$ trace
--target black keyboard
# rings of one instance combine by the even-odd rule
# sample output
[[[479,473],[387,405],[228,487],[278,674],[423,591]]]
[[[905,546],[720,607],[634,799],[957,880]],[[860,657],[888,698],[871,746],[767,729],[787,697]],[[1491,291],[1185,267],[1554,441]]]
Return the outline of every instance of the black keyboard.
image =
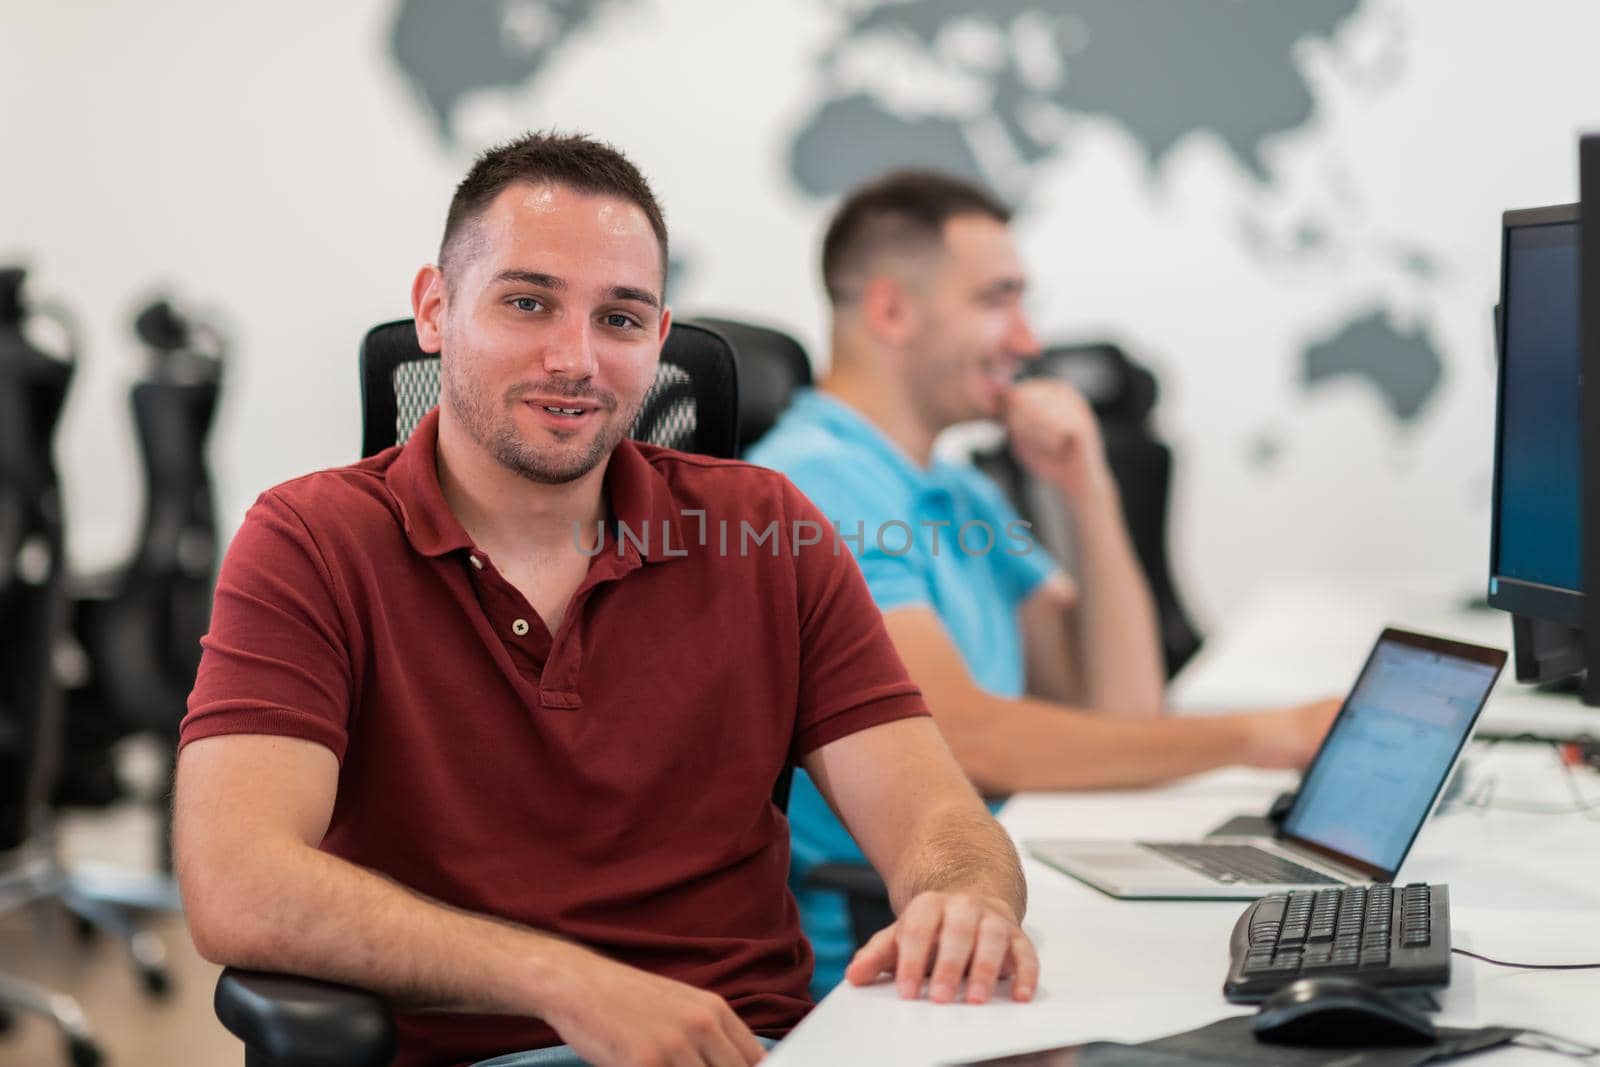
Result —
[[[1169,858],[1217,881],[1228,884],[1293,885],[1338,885],[1343,884],[1337,879],[1254,846],[1219,844],[1175,844],[1140,842],[1140,846]]]
[[[1412,990],[1435,990],[1449,985],[1451,957],[1448,887],[1415,883],[1400,887],[1378,884],[1269,895],[1251,905],[1236,922],[1230,943],[1231,961],[1223,992],[1231,1002],[1256,1002],[1297,978],[1335,974],[1355,977],[1376,985]]]

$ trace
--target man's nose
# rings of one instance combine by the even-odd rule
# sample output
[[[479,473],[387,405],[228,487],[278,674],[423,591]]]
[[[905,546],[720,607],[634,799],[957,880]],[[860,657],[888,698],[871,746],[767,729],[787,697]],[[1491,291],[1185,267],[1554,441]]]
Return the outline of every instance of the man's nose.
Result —
[[[1042,353],[1042,347],[1026,315],[1019,313],[1014,316],[1007,338],[1009,349],[1021,358],[1032,359],[1039,357]]]
[[[543,369],[549,374],[578,379],[591,377],[596,369],[593,329],[586,317],[578,316],[564,322],[563,327],[553,335],[543,357]]]

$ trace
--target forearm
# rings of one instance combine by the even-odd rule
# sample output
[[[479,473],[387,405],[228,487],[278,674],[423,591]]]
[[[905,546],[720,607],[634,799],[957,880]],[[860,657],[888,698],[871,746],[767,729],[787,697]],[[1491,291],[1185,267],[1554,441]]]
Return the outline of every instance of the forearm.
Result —
[[[1026,888],[1019,860],[1011,840],[986,809],[976,803],[966,802],[935,807],[922,821],[904,851],[889,884],[891,900],[897,914],[921,892],[965,893],[997,901],[1009,908],[1019,923],[1026,909]]]
[[[1220,716],[1188,718],[1116,719],[1036,700],[999,698],[975,689],[940,700],[929,693],[930,707],[952,751],[975,786],[986,794],[1148,786],[1228,764],[1251,762],[1251,733],[1246,716]]]
[[[439,903],[367,869],[298,843],[283,843],[226,861],[212,856],[207,874],[200,875],[193,864],[180,862],[191,927],[201,954],[215,963],[322,978],[368,989],[412,1010],[444,1010],[493,1014],[545,1015],[565,966],[584,949],[550,935]]]
[[[1088,707],[1100,714],[1125,718],[1157,715],[1162,707],[1165,673],[1155,606],[1124,521],[1118,491],[1107,474],[1104,482],[1084,492],[1073,505],[1081,590],[1069,631],[1075,639],[1073,661],[1079,666],[1083,695]]]

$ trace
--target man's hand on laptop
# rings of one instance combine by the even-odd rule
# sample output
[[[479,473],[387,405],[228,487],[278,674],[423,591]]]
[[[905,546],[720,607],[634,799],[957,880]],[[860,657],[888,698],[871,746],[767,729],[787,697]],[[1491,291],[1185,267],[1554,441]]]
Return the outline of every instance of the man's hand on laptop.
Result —
[[[1342,704],[1339,698],[1330,698],[1303,705],[1277,710],[1247,714],[1240,717],[1247,727],[1248,739],[1244,762],[1255,767],[1300,770],[1307,766],[1320,746]]]
[[[869,939],[855,955],[845,972],[846,979],[856,986],[868,984],[884,973],[893,974],[901,998],[918,998],[927,977],[929,999],[942,1003],[954,1000],[962,977],[967,978],[966,1002],[987,1003],[1000,979],[1012,977],[1011,998],[1017,1001],[1030,1001],[1038,984],[1039,964],[1034,947],[1020,927],[1012,908],[997,898],[958,893],[924,892],[913,898],[896,921]]]
[[[766,1053],[749,1029],[721,996],[622,964],[572,945],[572,958],[562,960],[557,974],[551,978],[551,994],[542,1016],[585,1062],[601,1067],[632,1067],[643,1064],[674,1064],[755,1065]]]

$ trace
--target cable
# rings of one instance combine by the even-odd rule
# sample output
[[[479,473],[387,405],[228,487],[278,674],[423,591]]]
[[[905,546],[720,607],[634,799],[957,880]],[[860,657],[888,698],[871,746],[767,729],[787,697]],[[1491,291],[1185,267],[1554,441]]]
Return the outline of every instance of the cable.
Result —
[[[1572,796],[1576,805],[1576,810],[1591,818],[1596,817],[1590,814],[1600,810],[1600,805],[1583,795],[1573,765],[1561,758],[1560,763],[1569,792]],[[1560,757],[1558,748],[1558,759]]]
[[[1547,744],[1555,751],[1566,787],[1573,800],[1571,805],[1516,799],[1495,799],[1499,775],[1491,774],[1468,787],[1448,805],[1441,805],[1441,811],[1452,808],[1473,809],[1481,811],[1500,810],[1529,814],[1566,815],[1578,814],[1590,821],[1600,821],[1600,802],[1583,795],[1573,766],[1561,758],[1561,741],[1529,734],[1483,739],[1485,753],[1504,741],[1529,741]]]
[[[1517,1037],[1512,1039],[1510,1043],[1533,1050],[1549,1052],[1581,1060],[1589,1060],[1600,1054],[1600,1048],[1580,1041],[1538,1029],[1524,1029]],[[1526,1037],[1536,1037],[1539,1041],[1527,1041]]]
[[[1493,965],[1512,968],[1540,970],[1571,970],[1600,969],[1600,962],[1578,963],[1533,963],[1513,962],[1496,959],[1457,947],[1452,946],[1451,952],[1472,958]]]

